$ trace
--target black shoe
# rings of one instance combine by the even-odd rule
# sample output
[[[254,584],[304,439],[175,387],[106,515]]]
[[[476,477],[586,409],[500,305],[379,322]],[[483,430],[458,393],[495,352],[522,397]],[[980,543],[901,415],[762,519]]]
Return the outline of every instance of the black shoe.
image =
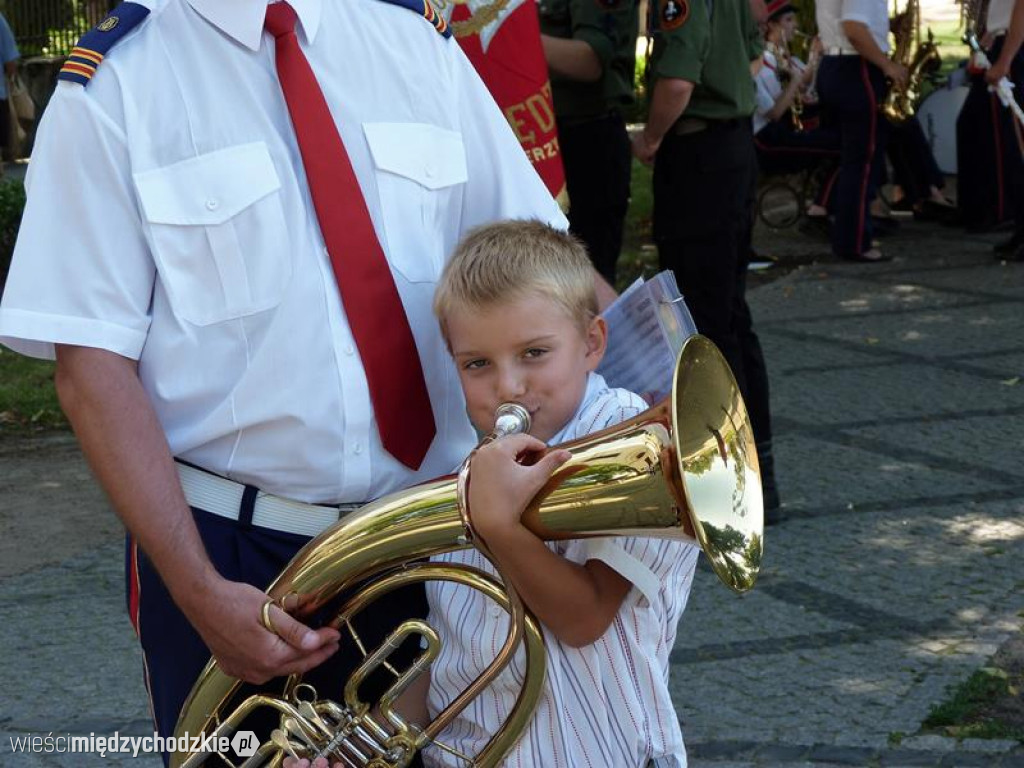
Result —
[[[757,444],[757,452],[762,488],[764,512],[764,525],[771,525],[781,521],[781,504],[775,479],[773,454],[770,440]]]
[[[893,257],[890,255],[882,253],[876,247],[862,253],[835,253],[838,258],[848,261],[867,263],[878,263],[891,261]]]
[[[1024,243],[1014,251],[1008,254],[1002,254],[997,257],[1008,262],[1024,262]]]
[[[1011,237],[994,245],[992,249],[993,253],[999,256],[1003,256],[1012,254],[1018,250],[1024,243],[1024,230],[1016,230]]]

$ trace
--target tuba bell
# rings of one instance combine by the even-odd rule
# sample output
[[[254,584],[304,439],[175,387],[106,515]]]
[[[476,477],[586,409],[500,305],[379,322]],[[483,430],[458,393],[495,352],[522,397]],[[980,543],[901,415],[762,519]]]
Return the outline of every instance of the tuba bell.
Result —
[[[395,700],[438,655],[439,636],[426,622],[409,619],[396,628],[379,648],[366,650],[356,636],[364,661],[345,684],[341,703],[322,698],[295,674],[275,693],[258,693],[236,703],[242,682],[223,673],[212,659],[193,688],[180,714],[175,735],[207,735],[211,744],[232,736],[251,713],[268,708],[280,715],[280,725],[243,766],[278,765],[289,755],[371,768],[402,768],[422,747],[434,742],[450,721],[509,663],[516,648],[524,645],[526,660],[523,684],[509,718],[470,764],[484,768],[498,765],[526,728],[543,688],[544,652],[541,630],[512,590],[480,571],[463,565],[428,562],[429,556],[477,545],[463,492],[469,460],[458,475],[440,478],[371,502],[306,544],[268,590],[268,595],[299,617],[327,609],[334,627],[354,633],[349,621],[365,606],[401,586],[436,579],[454,581],[478,590],[510,612],[510,630],[503,649],[485,672],[427,726],[408,723],[396,709]],[[753,434],[746,409],[731,371],[718,349],[705,337],[693,336],[684,343],[675,367],[671,395],[629,421],[564,445],[571,455],[524,511],[523,523],[540,538],[550,540],[603,536],[666,536],[699,544],[720,580],[738,593],[754,586],[762,556],[763,502]],[[422,654],[404,671],[391,670],[396,680],[376,705],[361,700],[358,688],[367,675],[387,663],[387,657],[405,638],[420,635]],[[172,753],[171,767],[203,765],[212,752]],[[498,422],[504,433],[524,430],[523,414],[511,407]],[[219,752],[215,765],[235,765]]]

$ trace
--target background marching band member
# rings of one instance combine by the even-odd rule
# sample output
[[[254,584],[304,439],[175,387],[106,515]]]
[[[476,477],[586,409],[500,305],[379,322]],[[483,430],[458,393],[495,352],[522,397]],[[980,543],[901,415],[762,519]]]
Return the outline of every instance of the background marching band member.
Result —
[[[994,86],[1003,78],[1009,78],[1014,85],[1013,93],[1019,104],[1024,87],[1024,54],[1021,47],[1024,42],[1024,0],[991,0],[988,17],[991,29],[1002,30],[1002,25],[1006,24],[1005,32],[995,31],[996,39],[991,51],[992,65],[984,74],[984,81],[989,86]],[[1002,154],[1001,175],[1006,179],[1011,191],[1010,197],[1014,231],[1010,238],[994,247],[995,257],[1024,262],[1024,128],[1011,110],[1000,105],[997,115],[1005,148]]]
[[[629,203],[632,157],[623,112],[634,100],[635,53],[638,30],[638,0],[543,0],[539,6],[543,48],[549,69],[559,139],[569,199],[569,229],[585,243],[592,262],[609,283],[614,284],[616,265],[621,250],[624,223]]]
[[[662,0],[651,5],[650,29],[655,37],[649,73],[650,105],[646,125],[633,139],[633,153],[641,162],[654,163],[653,183],[654,201],[653,224],[661,269],[672,269],[698,330],[709,337],[728,359],[750,413],[762,473],[767,523],[778,519],[779,498],[774,476],[768,374],[745,294],[747,268],[750,258],[757,170],[751,122],[754,110],[753,65],[761,60],[762,42],[748,2],[686,2]]]
[[[832,248],[836,256],[850,260],[872,262],[886,260],[885,256],[872,245],[872,221],[869,205],[876,195],[876,180],[882,177],[876,165],[884,161],[887,122],[879,115],[879,106],[887,93],[886,77],[900,85],[906,82],[907,70],[888,58],[889,17],[886,0],[818,0],[816,6],[817,24],[824,51],[818,74],[817,87],[823,110],[839,127],[842,143],[840,171],[834,194],[835,220],[832,229]]]
[[[813,50],[809,66],[790,53],[789,46],[797,30],[796,7],[787,0],[774,0],[768,4],[765,25],[765,49],[762,57],[763,65],[754,76],[756,89],[756,108],[753,119],[755,145],[761,170],[768,173],[789,173],[827,163],[836,166],[827,173],[806,212],[808,218],[824,222],[828,212],[829,194],[833,188],[840,154],[840,137],[838,131],[809,116],[807,106],[818,102],[813,90],[818,56]]]
[[[964,226],[971,232],[986,232],[1013,218],[1024,168],[1013,117],[1002,105],[997,95],[990,90],[985,71],[974,53],[969,64],[970,88],[956,121],[957,173],[957,199]],[[1019,54],[1019,49],[1007,48],[1007,33],[1014,7],[1014,0],[991,0],[984,18],[972,18],[970,22],[989,62],[1001,62],[997,71],[1015,83],[1015,92],[1018,96],[1024,83],[1024,59]],[[1013,237],[995,247],[997,255],[1014,253],[1024,240]]]

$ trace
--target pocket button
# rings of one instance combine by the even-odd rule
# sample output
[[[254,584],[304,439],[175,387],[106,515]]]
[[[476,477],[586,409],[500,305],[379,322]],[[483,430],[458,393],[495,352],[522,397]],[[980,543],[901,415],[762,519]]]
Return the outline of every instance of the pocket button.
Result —
[[[219,207],[219,201],[214,199],[210,199],[206,201],[205,206],[209,211],[216,211]]]

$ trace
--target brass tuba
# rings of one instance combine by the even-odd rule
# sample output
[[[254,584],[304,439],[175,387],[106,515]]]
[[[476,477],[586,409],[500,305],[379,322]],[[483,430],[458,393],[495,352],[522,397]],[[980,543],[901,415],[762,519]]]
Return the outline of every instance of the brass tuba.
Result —
[[[900,125],[905,122],[914,114],[921,91],[922,82],[926,76],[936,71],[942,65],[939,50],[930,27],[925,41],[920,40],[920,15],[919,0],[908,0],[902,12],[896,13],[893,18],[892,30],[895,43],[891,59],[905,67],[908,73],[907,81],[902,87],[893,82],[880,109],[884,116],[893,124]]]
[[[455,581],[481,591],[511,613],[510,632],[501,653],[475,682],[432,722],[421,728],[404,720],[394,707],[395,700],[436,657],[440,641],[435,631],[423,621],[409,620],[397,627],[379,649],[362,650],[364,661],[345,685],[342,703],[324,699],[293,675],[280,692],[257,694],[235,703],[241,682],[222,673],[213,659],[201,674],[181,712],[175,735],[231,737],[250,713],[265,707],[280,713],[280,726],[243,765],[278,765],[288,755],[341,761],[344,765],[395,768],[407,765],[417,750],[434,741],[460,710],[501,671],[521,642],[525,643],[526,677],[510,717],[470,765],[484,767],[496,766],[521,735],[543,690],[544,668],[543,634],[512,590],[474,568],[426,561],[431,555],[474,546],[471,514],[462,501],[469,460],[459,476],[444,477],[380,499],[342,520],[303,548],[267,592],[298,616],[330,606],[333,626],[354,632],[348,622],[362,607],[402,585],[436,579]],[[688,338],[677,360],[671,396],[631,420],[563,446],[573,454],[529,505],[522,518],[531,531],[545,540],[617,535],[669,537],[699,543],[719,579],[739,593],[755,583],[762,556],[763,501],[754,441],[746,409],[728,364],[714,345],[702,336]],[[376,706],[360,700],[359,686],[368,673],[387,663],[388,654],[409,635],[421,635],[423,652],[408,670],[393,673],[397,679]],[[172,753],[171,766],[201,766],[211,753],[199,751],[192,754]],[[517,421],[514,407],[499,423]],[[215,764],[233,764],[221,753]],[[520,431],[514,424],[502,431]]]

